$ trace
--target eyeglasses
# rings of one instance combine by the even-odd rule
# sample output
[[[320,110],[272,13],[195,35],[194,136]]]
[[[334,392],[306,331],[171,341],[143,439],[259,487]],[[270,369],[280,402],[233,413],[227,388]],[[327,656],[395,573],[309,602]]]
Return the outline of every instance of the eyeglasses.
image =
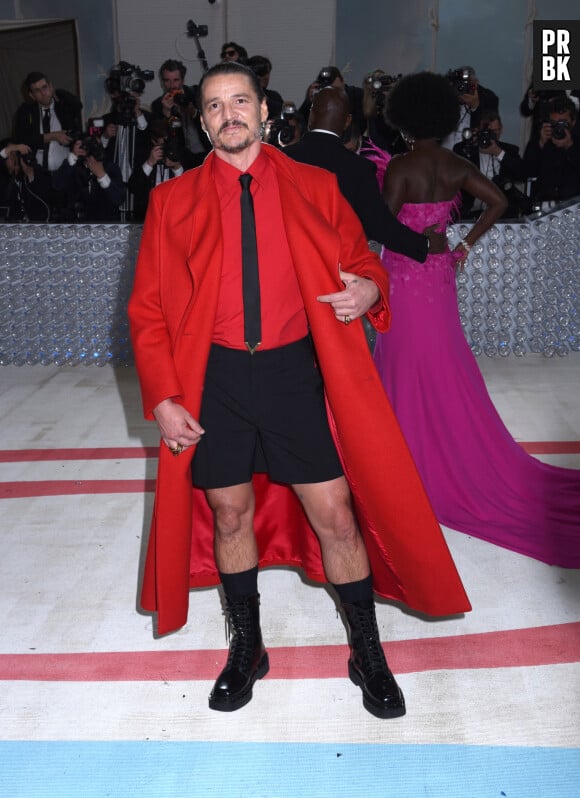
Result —
[[[229,49],[231,50],[227,50],[222,53],[222,57],[226,56],[231,57],[236,55],[237,53],[237,51],[233,49]]]

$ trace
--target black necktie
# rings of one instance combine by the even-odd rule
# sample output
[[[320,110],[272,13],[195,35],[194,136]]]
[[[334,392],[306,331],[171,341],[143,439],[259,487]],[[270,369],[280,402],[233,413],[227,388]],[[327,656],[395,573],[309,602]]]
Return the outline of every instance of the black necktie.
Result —
[[[244,341],[251,355],[261,342],[260,291],[255,222],[253,202],[249,186],[252,179],[251,174],[242,174],[239,179],[242,186],[241,197],[242,251],[242,284],[244,311]]]
[[[45,108],[43,114],[42,122],[42,126],[43,134],[50,133],[51,123],[50,108]],[[50,143],[45,140],[43,151],[43,168],[48,171],[48,163],[49,147]]]

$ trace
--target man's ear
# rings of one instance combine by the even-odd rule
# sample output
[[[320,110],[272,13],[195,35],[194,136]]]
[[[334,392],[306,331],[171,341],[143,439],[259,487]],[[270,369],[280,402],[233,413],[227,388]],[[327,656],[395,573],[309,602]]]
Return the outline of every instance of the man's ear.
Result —
[[[260,111],[261,109],[261,120],[262,122],[266,122],[268,118],[268,110],[267,101],[266,97],[264,97],[261,102]]]
[[[345,123],[343,127],[343,131],[345,130],[351,125],[352,121],[352,114],[349,114],[347,115]]]

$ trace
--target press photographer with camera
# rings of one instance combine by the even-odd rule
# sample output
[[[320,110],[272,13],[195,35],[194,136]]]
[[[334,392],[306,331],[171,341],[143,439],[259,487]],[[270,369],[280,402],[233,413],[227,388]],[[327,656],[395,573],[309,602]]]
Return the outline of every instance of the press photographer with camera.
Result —
[[[537,202],[556,202],[572,198],[580,195],[580,145],[574,137],[577,115],[575,103],[567,97],[557,97],[546,104],[547,115],[542,124],[536,137],[528,142],[523,159],[528,177],[536,177],[531,186],[530,195]]]
[[[54,172],[69,154],[71,141],[70,131],[82,128],[82,104],[78,97],[63,89],[56,89],[44,72],[34,71],[25,76],[24,88],[31,100],[20,105],[16,112],[14,122],[14,139],[18,142],[28,145],[33,152],[38,163],[46,172]]]
[[[165,119],[176,118],[180,120],[186,146],[193,153],[207,153],[211,147],[201,128],[194,90],[184,84],[187,67],[180,61],[173,59],[165,60],[159,70],[159,78],[165,93],[154,100],[151,105],[151,111],[153,119]]]
[[[366,128],[366,121],[363,110],[363,89],[359,86],[350,85],[345,82],[344,78],[339,69],[335,66],[326,66],[321,69],[313,83],[311,83],[307,89],[305,98],[302,104],[298,110],[308,126],[310,110],[314,96],[320,89],[331,86],[341,88],[345,91],[349,101],[349,108],[354,124],[363,132]]]
[[[458,125],[442,142],[443,147],[451,149],[462,140],[462,133],[464,129],[475,129],[479,127],[482,113],[486,110],[499,111],[499,98],[493,91],[481,85],[473,67],[466,65],[448,71],[446,76],[456,93],[460,103],[460,115]]]
[[[282,112],[284,101],[280,93],[268,87],[272,70],[272,62],[268,57],[260,55],[254,55],[247,59],[247,64],[257,76],[266,98],[268,110],[268,118],[273,119],[280,116]]]
[[[119,165],[110,160],[106,160],[105,151],[94,128],[86,132],[74,132],[71,152],[52,177],[53,187],[66,195],[67,203],[65,214],[65,221],[100,222],[112,222],[121,220],[120,208],[125,198],[125,189]]]
[[[384,115],[388,94],[402,76],[401,74],[391,75],[380,69],[376,69],[365,77],[363,84],[363,110],[366,121],[366,135],[376,147],[392,155],[406,151],[406,147],[398,131],[391,127],[387,122]]]
[[[0,144],[0,220],[10,222],[47,222],[51,219],[52,190],[50,178],[37,163],[33,153],[28,145],[5,139]]]
[[[151,148],[148,156],[140,165],[135,167],[128,182],[128,188],[133,198],[133,221],[140,221],[144,219],[148,204],[150,191],[156,186],[172,178],[182,175],[185,171],[201,164],[205,156],[201,154],[192,154],[185,145],[179,121],[175,116],[169,119],[153,119],[149,128],[151,139]]]
[[[467,128],[463,132],[462,141],[454,146],[453,151],[471,161],[484,175],[502,189],[508,200],[508,207],[499,218],[515,218],[533,211],[531,199],[516,184],[525,184],[527,175],[524,163],[519,153],[519,148],[515,145],[501,140],[503,126],[499,114],[493,110],[483,110],[479,127],[474,129]],[[482,202],[467,192],[462,191],[461,217],[465,219],[478,218],[483,207]]]

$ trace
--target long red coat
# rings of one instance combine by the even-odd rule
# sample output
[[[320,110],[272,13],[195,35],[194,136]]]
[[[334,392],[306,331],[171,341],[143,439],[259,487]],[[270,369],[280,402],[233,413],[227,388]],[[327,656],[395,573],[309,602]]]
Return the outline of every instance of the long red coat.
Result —
[[[276,149],[264,145],[264,150],[275,163],[286,232],[325,386],[330,424],[352,493],[357,514],[369,555],[377,594],[406,603],[411,608],[432,615],[448,615],[470,610],[470,605],[372,361],[360,319],[348,326],[338,323],[330,306],[317,301],[317,296],[343,289],[338,268],[374,279],[382,293],[383,307],[370,319],[381,332],[389,328],[388,279],[377,257],[370,252],[361,226],[330,173],[292,161]],[[211,176],[212,152],[201,167],[165,183],[152,192],[144,228],[129,311],[132,339],[146,418],[153,419],[152,410],[161,400],[172,396],[198,418],[217,301],[222,262],[222,231],[218,197]],[[174,458],[163,443],[160,447],[156,495],[141,598],[143,609],[158,612],[158,634],[171,632],[187,623],[189,588],[218,584],[219,580],[214,560],[212,519],[202,491],[191,486],[190,469],[193,448]],[[255,476],[257,506],[255,522],[261,566],[285,564],[302,567],[311,579],[326,582],[319,545],[292,490],[261,475]]]

